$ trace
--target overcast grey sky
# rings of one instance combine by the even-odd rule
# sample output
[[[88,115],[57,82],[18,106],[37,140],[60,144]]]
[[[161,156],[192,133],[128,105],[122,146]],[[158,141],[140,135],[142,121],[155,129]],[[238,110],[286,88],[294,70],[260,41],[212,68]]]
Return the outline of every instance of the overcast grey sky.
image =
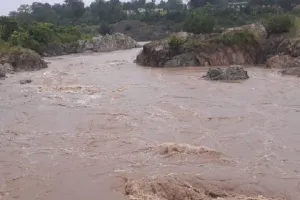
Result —
[[[64,1],[62,0],[0,0],[1,4],[0,9],[0,15],[7,15],[10,11],[14,11],[17,10],[18,7],[23,4],[30,4],[34,2],[40,2],[44,3],[47,2],[51,4],[58,3],[60,3]],[[94,0],[84,0],[85,3],[88,4]]]

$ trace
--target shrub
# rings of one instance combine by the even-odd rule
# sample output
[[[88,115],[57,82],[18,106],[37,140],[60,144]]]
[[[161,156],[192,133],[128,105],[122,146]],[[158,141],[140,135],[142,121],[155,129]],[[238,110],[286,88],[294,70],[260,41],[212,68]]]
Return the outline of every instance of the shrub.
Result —
[[[263,22],[264,26],[265,26],[267,31],[269,34],[274,33],[281,33],[288,32],[293,28],[294,24],[294,19],[290,16],[286,14],[272,14],[274,15],[269,15]]]
[[[0,41],[0,56],[3,52],[3,54],[10,53],[20,53],[24,51],[26,50],[22,48],[17,46],[10,46],[8,43],[1,40]]]
[[[216,24],[213,15],[212,15],[208,12],[206,12],[205,8],[201,8],[193,11],[188,15],[187,19],[184,23],[184,27],[183,25],[185,31],[190,32],[197,34],[202,33],[209,33],[213,32],[215,24]]]
[[[64,44],[72,44],[83,38],[84,36],[77,27],[71,26],[54,26],[53,24],[43,23],[32,23],[25,27],[13,32],[10,37],[10,43],[13,45],[31,49],[41,54],[46,47],[51,44],[55,44],[59,45]]]
[[[181,38],[182,37],[174,36],[174,35],[170,37],[168,41],[168,43],[171,48],[178,48],[184,44],[185,43],[185,39]]]
[[[17,46],[18,46],[31,49],[39,53],[41,53],[42,49],[43,48],[45,44],[42,44],[38,42],[38,41],[31,37],[29,33],[25,31],[23,32],[15,31],[11,36],[10,41],[12,45]]]
[[[223,34],[222,35],[218,37],[216,41],[225,45],[236,45],[234,44],[241,45],[245,45],[247,44],[254,45],[258,44],[258,42],[254,34],[248,31],[242,30],[238,30],[229,33]]]
[[[102,22],[100,25],[99,30],[98,32],[102,35],[110,34],[112,32],[111,28],[106,22]]]

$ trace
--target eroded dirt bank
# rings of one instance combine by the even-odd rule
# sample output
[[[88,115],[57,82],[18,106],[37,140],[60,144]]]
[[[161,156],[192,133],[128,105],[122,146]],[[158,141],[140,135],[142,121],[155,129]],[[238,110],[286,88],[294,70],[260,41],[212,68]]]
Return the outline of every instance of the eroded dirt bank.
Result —
[[[234,194],[257,197],[261,194],[267,197],[285,198],[289,200],[298,200],[300,193],[300,139],[299,130],[300,108],[300,79],[293,77],[283,77],[271,70],[255,68],[248,68],[250,79],[243,82],[228,83],[207,81],[200,78],[206,72],[205,68],[150,69],[136,66],[133,62],[140,49],[107,53],[78,55],[50,58],[49,68],[40,71],[15,74],[0,83],[0,199],[42,200],[121,199],[142,197],[133,194],[130,188],[136,184],[143,190],[148,187],[162,187],[158,183],[176,180],[175,189],[186,185],[196,187],[201,179],[201,186],[207,198],[232,199],[222,196],[224,189],[227,195]],[[212,185],[223,192],[208,192],[203,186]],[[20,85],[19,79],[32,78],[32,84]],[[164,197],[160,192],[157,197]],[[160,181],[153,183],[154,178]],[[202,199],[196,195],[194,199]]]

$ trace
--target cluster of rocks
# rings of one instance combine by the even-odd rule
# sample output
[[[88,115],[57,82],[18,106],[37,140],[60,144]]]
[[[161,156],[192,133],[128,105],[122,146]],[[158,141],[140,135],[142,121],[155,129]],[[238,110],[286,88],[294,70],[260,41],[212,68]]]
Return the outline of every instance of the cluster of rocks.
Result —
[[[300,38],[288,38],[283,41],[278,48],[280,49],[279,54],[271,57],[267,60],[266,65],[267,68],[273,68],[280,69],[282,74],[285,75],[292,75],[300,77]]]
[[[204,77],[205,78],[209,80],[244,80],[249,78],[247,71],[242,68],[243,67],[237,66],[231,66],[233,67],[225,68],[210,68],[207,73]]]
[[[128,49],[137,48],[141,46],[134,40],[132,38],[121,33],[115,33],[111,35],[100,36],[94,37],[90,40],[81,40],[75,43],[69,44],[53,44],[46,47],[43,51],[43,56],[55,56],[71,54],[75,53],[94,52],[107,52],[111,51]]]

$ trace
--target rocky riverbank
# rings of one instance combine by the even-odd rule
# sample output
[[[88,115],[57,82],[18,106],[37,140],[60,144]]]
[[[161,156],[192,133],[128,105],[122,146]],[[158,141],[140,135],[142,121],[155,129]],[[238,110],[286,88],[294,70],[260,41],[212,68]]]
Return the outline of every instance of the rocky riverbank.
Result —
[[[115,33],[111,35],[100,36],[94,37],[90,40],[81,40],[76,43],[65,45],[62,44],[58,45],[55,44],[47,46],[43,51],[43,56],[55,56],[71,54],[75,53],[94,52],[107,52],[111,51],[128,49],[140,47],[140,45],[134,40],[132,38],[121,33]]]
[[[47,46],[43,51],[42,56],[57,56],[71,54],[75,53],[94,52],[106,52],[111,51],[128,49],[140,47],[140,45],[134,40],[132,38],[120,33],[114,33],[116,34],[95,37],[90,40],[81,40],[74,44],[62,45],[64,44],[55,44]],[[13,73],[19,71],[30,71],[42,69],[47,67],[47,64],[40,55],[30,49],[26,49],[17,47],[10,47],[9,45],[3,44],[3,46],[0,50],[0,78],[2,79],[6,78],[6,74]]]

